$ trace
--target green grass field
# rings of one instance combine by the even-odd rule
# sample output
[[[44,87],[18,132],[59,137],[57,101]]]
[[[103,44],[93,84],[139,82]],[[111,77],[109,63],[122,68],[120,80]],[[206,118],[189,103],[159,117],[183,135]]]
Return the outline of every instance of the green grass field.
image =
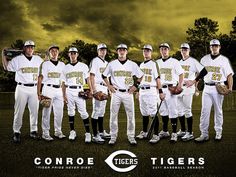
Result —
[[[38,141],[31,140],[29,137],[29,125],[28,112],[26,109],[24,116],[24,121],[22,129],[22,144],[12,144],[12,137],[13,104],[0,109],[0,139],[1,145],[0,164],[1,168],[0,173],[0,177],[21,176],[85,176],[113,177],[120,176],[132,177],[167,176],[182,177],[186,176],[191,177],[196,177],[200,176],[209,177],[219,177],[224,176],[231,177],[236,176],[235,163],[236,158],[235,141],[236,133],[235,129],[236,125],[235,117],[236,111],[224,111],[224,121],[223,140],[220,142],[214,142],[214,134],[213,123],[211,120],[210,129],[210,141],[203,144],[196,144],[193,142],[183,142],[179,141],[175,144],[170,144],[168,139],[161,140],[157,145],[150,145],[146,140],[138,141],[137,146],[130,146],[127,140],[126,133],[126,117],[123,106],[119,114],[119,137],[115,146],[109,146],[107,142],[103,145],[93,144],[84,144],[84,129],[82,125],[82,121],[77,114],[75,127],[78,135],[76,142],[71,142],[67,139],[54,141],[49,143],[42,140]],[[85,158],[90,157],[94,157],[95,164],[92,168],[87,170],[83,169],[49,169],[37,169],[33,162],[35,157],[49,157],[53,158],[58,157],[72,157],[74,158],[81,157]],[[176,170],[152,169],[150,157],[164,158],[171,157],[177,158],[182,157],[186,158],[191,157],[197,158],[204,157],[205,161],[204,169],[199,169],[191,170],[187,169],[183,170],[177,169]],[[125,173],[118,173],[113,170],[103,161],[113,152],[120,149],[129,150],[138,156],[138,165],[133,171]],[[194,135],[199,136],[199,111],[194,111]],[[138,107],[136,105],[136,135],[141,129],[142,121]],[[68,120],[67,115],[67,111],[64,111],[63,131],[68,137],[69,131]],[[108,130],[109,106],[107,106],[107,112],[105,118],[105,129]],[[41,134],[41,111],[40,109],[39,122],[39,130]],[[88,102],[88,111],[91,115],[91,104]],[[53,130],[53,126],[51,124],[51,130]],[[53,136],[53,131],[51,133]]]

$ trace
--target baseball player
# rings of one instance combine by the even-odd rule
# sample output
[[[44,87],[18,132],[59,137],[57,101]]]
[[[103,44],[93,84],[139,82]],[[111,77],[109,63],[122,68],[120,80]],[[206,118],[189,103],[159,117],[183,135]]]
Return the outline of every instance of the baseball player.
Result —
[[[97,48],[98,56],[93,59],[90,64],[90,79],[91,85],[93,92],[93,94],[99,91],[104,92],[102,93],[108,94],[108,90],[106,85],[102,78],[102,74],[106,67],[108,63],[105,59],[105,57],[107,53],[107,46],[102,43],[97,46]],[[101,138],[110,138],[110,134],[109,134],[104,130],[103,125],[103,119],[104,117],[107,100],[100,101],[93,98],[92,102],[93,104],[93,110],[91,118],[92,117],[91,122],[92,120],[93,136],[93,142],[98,143],[104,142],[104,139]],[[99,135],[97,132],[97,125],[99,130]]]
[[[22,120],[26,104],[28,104],[28,107],[30,115],[30,137],[34,139],[39,139],[38,132],[38,125],[37,127],[38,119],[38,114],[39,102],[37,96],[37,80],[39,73],[39,68],[43,60],[38,55],[33,55],[35,46],[35,43],[31,40],[27,40],[24,44],[23,50],[23,54],[17,56],[10,61],[7,60],[2,52],[2,60],[4,68],[8,71],[15,72],[15,80],[17,84],[15,92],[15,99],[13,129],[14,134],[13,137],[13,142],[18,143],[21,141],[20,134],[21,134],[20,130],[22,126]]]
[[[109,142],[110,146],[111,145],[115,144],[118,134],[118,117],[119,109],[122,102],[124,105],[127,116],[127,134],[129,143],[132,145],[138,144],[137,143],[134,137],[135,137],[135,123],[134,106],[134,102],[133,93],[137,88],[140,83],[143,73],[140,69],[136,63],[126,58],[128,51],[127,45],[121,44],[117,46],[118,59],[111,61],[107,66],[102,76],[111,93],[110,118],[110,130],[111,138]],[[138,78],[136,84],[134,84],[133,76],[136,76]],[[110,74],[111,80],[111,85],[107,78]]]
[[[183,85],[183,74],[184,72],[178,60],[169,56],[169,52],[170,48],[169,44],[165,43],[162,43],[159,47],[162,58],[157,60],[157,63],[159,67],[160,71],[160,76],[162,87],[162,88],[159,93],[163,92],[165,94],[165,98],[160,108],[160,114],[162,117],[163,125],[163,129],[159,134],[160,138],[162,138],[170,136],[168,130],[168,122],[169,118],[170,118],[172,126],[172,132],[170,141],[172,142],[176,142],[177,140],[177,119],[178,115],[177,104],[177,95],[172,95],[169,90],[168,87],[177,86],[178,91],[179,89],[180,91]]]
[[[183,84],[183,92],[179,95],[177,96],[178,100],[178,114],[181,127],[181,128],[177,134],[183,141],[188,141],[194,139],[194,137],[192,131],[193,118],[192,109],[192,104],[193,96],[196,90],[195,85],[191,86],[192,87],[187,87],[186,84]],[[205,71],[205,69],[197,60],[193,58],[189,55],[190,51],[190,47],[188,43],[185,43],[181,44],[181,52],[182,58],[180,61],[181,66],[184,70],[184,82],[188,80],[194,80],[196,76],[196,74],[201,72],[204,68]],[[187,131],[186,133],[185,122],[185,118],[187,121]]]
[[[38,96],[40,101],[42,95],[48,97],[52,99],[51,104],[48,108],[44,107],[42,111],[42,132],[43,130],[42,138],[47,141],[52,141],[53,139],[50,135],[49,131],[50,129],[50,116],[52,108],[53,106],[54,118],[54,129],[55,131],[54,136],[60,139],[67,137],[62,133],[61,128],[62,121],[63,115],[63,109],[64,105],[63,94],[61,85],[63,80],[64,80],[62,72],[63,72],[65,65],[63,62],[59,61],[58,62],[59,48],[57,45],[53,45],[49,47],[50,59],[50,60],[43,62],[42,65],[40,69],[40,74],[38,80]],[[41,91],[42,81],[44,85],[42,89],[42,94]]]
[[[216,83],[219,83],[223,85],[227,82],[229,90],[232,91],[233,81],[233,75],[234,73],[230,64],[229,59],[224,56],[220,54],[220,47],[221,49],[220,41],[216,39],[210,40],[210,47],[211,53],[203,57],[200,62],[206,69],[208,73],[204,77],[204,88],[202,96],[202,106],[200,120],[200,125],[199,125],[201,133],[200,137],[195,139],[196,142],[204,142],[209,140],[209,134],[208,132],[210,115],[212,104],[214,107],[214,128],[216,133],[215,140],[218,141],[222,139],[223,114],[222,105],[223,105],[224,95],[219,94],[216,89]],[[196,79],[186,84],[189,86],[193,85],[197,80]]]
[[[77,105],[77,107],[84,124],[86,132],[85,135],[85,142],[90,144],[91,140],[91,136],[89,126],[89,116],[86,109],[86,101],[82,98],[78,96],[78,92],[83,91],[83,86],[88,78],[89,77],[88,72],[88,67],[85,63],[78,62],[77,58],[79,54],[77,48],[73,47],[72,46],[69,50],[70,63],[66,65],[63,71],[64,79],[65,77],[65,82],[63,82],[63,94],[67,103],[67,107],[69,119],[69,123],[71,131],[70,130],[69,140],[75,140],[76,136],[76,133],[74,129],[74,125],[75,109]]]
[[[158,97],[158,93],[157,89],[160,84],[160,79],[158,73],[157,66],[156,62],[152,60],[152,51],[153,49],[151,45],[147,44],[148,45],[144,45],[143,50],[144,61],[140,65],[140,69],[143,71],[144,75],[139,87],[140,88],[139,93],[139,103],[140,111],[142,115],[143,119],[143,129],[140,133],[136,138],[142,139],[147,138],[147,134],[148,134],[147,130],[149,122],[149,116],[154,119],[157,115],[157,111]],[[157,143],[160,139],[158,134],[159,122],[158,117],[156,123],[155,121],[154,129],[154,133],[152,139],[148,142],[153,143]],[[164,97],[164,93],[161,93],[161,96]]]

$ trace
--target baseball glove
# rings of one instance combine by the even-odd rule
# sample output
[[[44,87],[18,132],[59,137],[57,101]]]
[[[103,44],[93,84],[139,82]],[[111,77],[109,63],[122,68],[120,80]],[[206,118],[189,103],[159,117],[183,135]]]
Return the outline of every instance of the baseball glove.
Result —
[[[226,85],[223,85],[219,83],[216,83],[216,88],[219,94],[226,95],[230,94],[231,92]]]
[[[89,99],[91,99],[93,96],[89,89],[87,89],[87,90],[79,92],[78,96],[86,100]]]
[[[168,87],[169,90],[172,95],[176,95],[180,94],[183,90],[181,87],[179,90],[178,86],[172,86]]]
[[[40,104],[44,107],[46,108],[50,107],[51,103],[51,98],[50,98],[46,96],[41,96]]]
[[[100,92],[95,92],[97,93],[93,94],[93,97],[97,100],[101,101],[106,100],[108,99],[108,95],[102,92],[102,91],[98,91]]]
[[[3,53],[4,51],[4,56],[6,56],[6,58],[8,61],[17,56],[22,54],[23,51],[18,49],[17,49],[8,48],[4,49]]]

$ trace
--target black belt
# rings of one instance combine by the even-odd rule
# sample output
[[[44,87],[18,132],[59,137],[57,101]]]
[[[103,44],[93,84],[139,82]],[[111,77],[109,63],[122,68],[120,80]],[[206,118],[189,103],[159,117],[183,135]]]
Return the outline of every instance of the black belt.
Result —
[[[150,89],[150,86],[146,86],[148,87],[141,87],[139,88],[143,90]]]
[[[114,89],[119,91],[122,92],[127,92],[131,89],[126,90],[128,89]]]
[[[174,84],[169,84],[167,85],[163,85],[162,88],[166,88],[174,86],[172,85]]]
[[[19,82],[19,83],[16,84],[21,85],[31,87],[38,85],[36,84],[24,84]]]
[[[217,84],[213,83],[205,83],[205,85],[211,86],[215,86]]]
[[[66,86],[67,88],[74,89],[81,89],[83,87],[79,86]]]
[[[47,84],[47,86],[53,87],[56,88],[60,88],[60,85]]]

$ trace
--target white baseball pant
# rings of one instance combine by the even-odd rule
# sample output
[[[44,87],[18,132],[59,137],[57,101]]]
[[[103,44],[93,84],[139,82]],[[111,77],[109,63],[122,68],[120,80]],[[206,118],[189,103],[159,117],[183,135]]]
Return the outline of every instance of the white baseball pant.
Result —
[[[15,101],[14,112],[13,131],[16,133],[20,133],[20,130],[22,126],[22,121],[25,108],[25,107],[28,102],[28,107],[30,115],[30,131],[38,131],[37,122],[38,124],[38,115],[39,103],[37,93],[37,86],[30,87],[28,86],[18,85],[16,86],[15,95]]]

